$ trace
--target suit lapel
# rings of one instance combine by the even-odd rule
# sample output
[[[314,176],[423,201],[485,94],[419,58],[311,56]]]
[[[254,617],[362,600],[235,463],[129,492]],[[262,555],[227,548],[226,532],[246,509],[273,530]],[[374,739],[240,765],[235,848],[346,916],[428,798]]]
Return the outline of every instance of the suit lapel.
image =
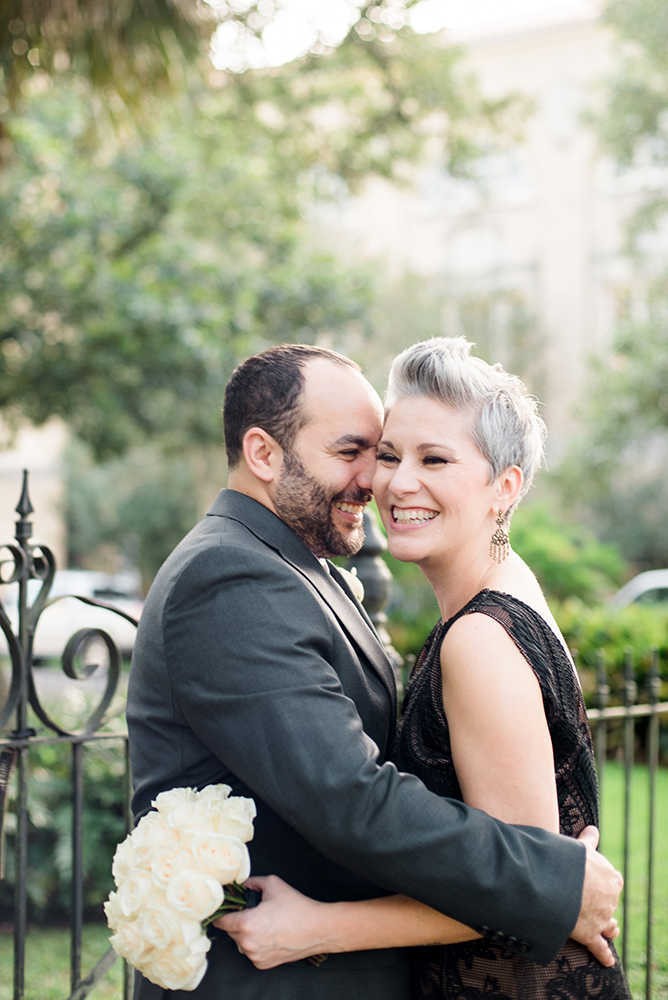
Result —
[[[396,684],[393,668],[366,612],[347,594],[345,586],[335,580],[340,576],[334,565],[332,576],[291,529],[279,518],[263,505],[247,496],[232,490],[224,490],[219,495],[208,513],[212,515],[230,517],[241,522],[262,541],[276,551],[297,571],[308,580],[331,609],[345,632],[357,648],[361,650],[390,693],[392,704],[396,707]]]
[[[372,624],[365,613],[353,599],[346,594],[343,588],[330,573],[325,570],[315,558],[313,567],[295,563],[290,557],[284,556],[294,567],[308,579],[335,614],[345,632],[353,642],[363,653],[373,668],[380,676],[392,694],[393,705],[396,699],[396,687],[393,669]]]

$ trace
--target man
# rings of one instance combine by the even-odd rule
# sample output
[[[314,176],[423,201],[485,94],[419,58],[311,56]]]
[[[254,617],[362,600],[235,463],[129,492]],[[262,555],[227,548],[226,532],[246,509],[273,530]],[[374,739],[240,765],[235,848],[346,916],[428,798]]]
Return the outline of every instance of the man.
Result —
[[[401,774],[385,761],[395,732],[396,698],[392,671],[372,627],[325,556],[353,554],[363,542],[362,515],[368,501],[382,416],[380,401],[355,364],[333,352],[286,344],[249,359],[234,372],[226,391],[224,417],[230,488],[222,492],[207,515],[178,546],[160,570],[148,596],[137,637],[127,702],[135,816],[144,813],[159,790],[224,782],[237,794],[254,797],[258,812],[251,854],[254,874],[278,874],[305,893],[323,900],[367,898],[383,890],[409,894],[546,962],[571,933],[601,955],[622,881],[605,860],[579,843],[538,830],[509,827],[465,805],[434,796],[414,777]],[[207,1000],[231,994],[244,1000],[339,1000],[347,995],[372,1000],[404,1000],[409,995],[404,955],[392,950],[330,956],[319,967],[303,962],[258,972],[223,933],[211,948],[208,971],[194,995]],[[143,999],[163,994],[139,977],[137,995]]]

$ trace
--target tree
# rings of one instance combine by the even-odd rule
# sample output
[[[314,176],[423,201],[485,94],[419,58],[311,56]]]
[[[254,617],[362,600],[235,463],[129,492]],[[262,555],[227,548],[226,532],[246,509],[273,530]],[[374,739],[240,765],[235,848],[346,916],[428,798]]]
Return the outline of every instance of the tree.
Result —
[[[580,435],[573,440],[570,451],[556,478],[564,501],[573,510],[573,505],[599,537],[613,543],[640,568],[668,565],[668,541],[665,530],[665,513],[668,508],[668,485],[664,474],[668,457],[668,344],[665,334],[666,308],[661,316],[656,314],[645,324],[629,323],[618,330],[610,357],[593,362],[587,400],[580,408]]]
[[[308,232],[308,206],[317,198],[372,173],[402,172],[427,139],[441,142],[444,166],[460,169],[474,155],[477,142],[510,111],[510,102],[487,103],[480,97],[453,50],[391,22],[393,3],[361,4],[358,17],[339,46],[311,52],[297,63],[277,69],[215,76],[197,65],[171,100],[144,94],[142,128],[94,119],[89,79],[71,70],[38,75],[21,90],[21,105],[10,117],[11,154],[0,176],[0,219],[4,236],[0,254],[0,410],[5,420],[41,422],[57,414],[102,456],[121,452],[129,443],[179,426],[171,444],[217,440],[222,386],[238,357],[274,341],[325,338],[334,343],[354,324],[368,332],[368,273],[316,250]],[[221,5],[221,18],[240,18],[247,29],[262,33],[267,4]],[[46,38],[50,5],[35,5]]]
[[[312,338],[356,319],[364,306],[365,276],[320,253],[310,252],[291,153],[256,118],[236,119],[236,109],[205,90],[194,90],[167,106],[145,139],[123,144],[111,132],[105,149],[90,141],[84,104],[86,92],[75,83],[34,100],[29,113],[15,123],[16,158],[13,167],[0,174],[0,216],[4,237],[0,253],[0,406],[6,419],[41,421],[58,414],[101,456],[118,453],[131,443],[162,434],[178,447],[185,441],[204,443],[220,439],[219,413],[224,382],[240,356],[275,341]]]
[[[109,3],[104,0],[5,0],[0,9],[0,70],[10,104],[16,105],[32,79],[39,74],[59,75],[71,70],[90,81],[95,87],[117,96],[127,103],[137,103],[145,89],[172,83],[179,63],[182,69],[205,50],[217,23],[213,9],[205,3],[189,0],[131,0],[125,3]]]
[[[600,536],[619,545],[626,557],[643,567],[668,565],[668,546],[664,525],[668,499],[665,470],[668,459],[668,339],[665,332],[668,319],[668,271],[662,262],[666,255],[645,251],[651,236],[665,247],[665,237],[660,236],[668,208],[665,184],[648,188],[629,221],[628,255],[634,291],[622,305],[610,356],[592,363],[592,376],[580,414],[582,431],[559,475],[564,498],[570,505],[575,501]],[[609,100],[596,125],[605,149],[614,157],[621,169],[651,166],[665,177],[668,170],[668,65],[664,56],[668,45],[668,8],[656,0],[610,0],[604,17],[619,36],[618,58],[608,88]]]

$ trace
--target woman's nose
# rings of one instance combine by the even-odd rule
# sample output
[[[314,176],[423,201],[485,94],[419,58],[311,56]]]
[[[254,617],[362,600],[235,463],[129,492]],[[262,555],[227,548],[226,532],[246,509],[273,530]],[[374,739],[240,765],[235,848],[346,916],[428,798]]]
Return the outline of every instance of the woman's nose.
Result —
[[[407,462],[400,462],[396,465],[389,482],[389,488],[396,494],[402,494],[415,492],[419,487],[419,481],[413,468]]]

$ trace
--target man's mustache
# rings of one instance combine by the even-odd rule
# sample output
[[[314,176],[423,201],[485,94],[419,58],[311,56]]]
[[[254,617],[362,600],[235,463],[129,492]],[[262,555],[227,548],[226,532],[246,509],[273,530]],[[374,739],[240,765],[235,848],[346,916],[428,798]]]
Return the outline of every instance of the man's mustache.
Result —
[[[372,499],[372,492],[369,490],[359,490],[352,493],[342,493],[337,495],[334,499],[335,502],[344,502],[360,504],[368,504]]]

